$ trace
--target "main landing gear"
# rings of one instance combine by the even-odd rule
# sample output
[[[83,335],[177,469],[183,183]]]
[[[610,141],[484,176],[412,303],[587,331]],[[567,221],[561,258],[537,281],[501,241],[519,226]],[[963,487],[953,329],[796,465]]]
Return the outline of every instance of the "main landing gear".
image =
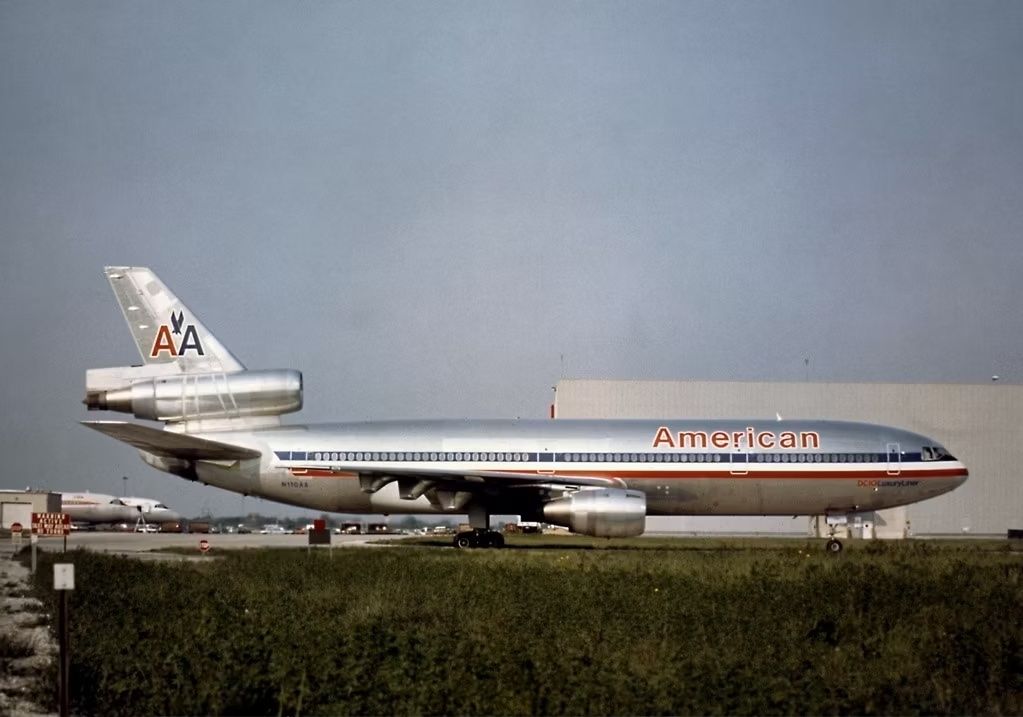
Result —
[[[454,538],[453,542],[456,548],[499,548],[504,547],[504,538],[501,533],[487,529],[481,529],[477,528],[470,531],[459,532]]]
[[[471,503],[468,507],[468,516],[472,530],[459,532],[454,539],[454,545],[458,548],[503,548],[505,543],[503,534],[489,529],[490,515],[485,506],[479,503]]]

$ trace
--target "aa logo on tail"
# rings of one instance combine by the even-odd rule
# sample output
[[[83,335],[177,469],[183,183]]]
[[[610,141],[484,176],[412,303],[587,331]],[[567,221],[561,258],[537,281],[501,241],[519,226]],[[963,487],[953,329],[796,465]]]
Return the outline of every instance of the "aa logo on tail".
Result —
[[[170,320],[170,326],[163,324],[158,329],[150,354],[150,358],[157,358],[165,351],[174,357],[184,355],[190,350],[195,351],[196,355],[203,356],[204,350],[196,330],[193,324],[184,325],[184,312],[171,313]],[[180,336],[180,344],[175,341],[175,336]]]

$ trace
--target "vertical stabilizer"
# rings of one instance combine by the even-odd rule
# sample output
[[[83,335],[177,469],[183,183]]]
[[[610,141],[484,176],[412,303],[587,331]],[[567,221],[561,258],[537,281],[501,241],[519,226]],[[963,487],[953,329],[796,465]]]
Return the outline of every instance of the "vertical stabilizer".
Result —
[[[153,271],[145,267],[106,267],[105,272],[145,364],[165,364],[167,369],[187,373],[231,372],[243,370],[244,366],[214,337],[191,311],[172,293]]]

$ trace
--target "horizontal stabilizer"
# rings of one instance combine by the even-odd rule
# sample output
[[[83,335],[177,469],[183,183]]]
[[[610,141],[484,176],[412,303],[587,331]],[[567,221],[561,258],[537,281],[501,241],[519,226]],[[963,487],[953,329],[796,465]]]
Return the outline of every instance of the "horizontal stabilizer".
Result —
[[[115,421],[82,421],[83,425],[154,455],[191,460],[239,460],[257,458],[262,455],[259,451],[239,446],[232,445],[190,435],[170,432],[139,424]]]

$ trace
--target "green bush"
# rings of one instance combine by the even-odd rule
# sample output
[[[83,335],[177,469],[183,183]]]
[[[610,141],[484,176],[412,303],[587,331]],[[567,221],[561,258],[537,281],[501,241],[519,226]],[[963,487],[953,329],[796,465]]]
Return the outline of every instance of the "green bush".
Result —
[[[715,541],[716,550],[694,548],[700,541],[660,541],[643,550],[587,550],[582,543],[518,540],[517,545],[536,549],[464,552],[430,547],[347,549],[328,551],[242,551],[197,563],[156,563],[75,552],[77,590],[72,595],[73,711],[86,714],[562,714],[1021,713],[1023,706],[1023,586],[1018,556],[998,551],[906,544],[827,557],[818,544]],[[53,594],[40,576],[40,596],[52,600]]]

